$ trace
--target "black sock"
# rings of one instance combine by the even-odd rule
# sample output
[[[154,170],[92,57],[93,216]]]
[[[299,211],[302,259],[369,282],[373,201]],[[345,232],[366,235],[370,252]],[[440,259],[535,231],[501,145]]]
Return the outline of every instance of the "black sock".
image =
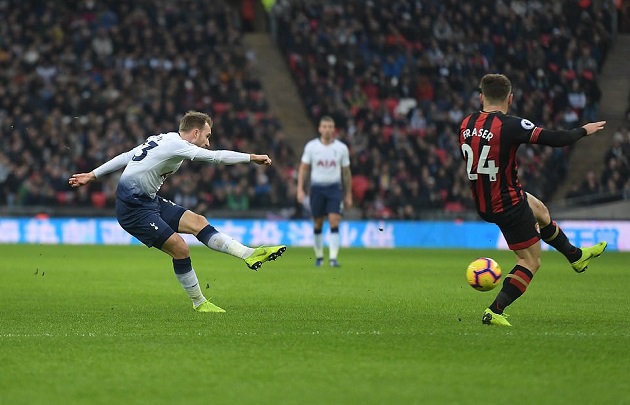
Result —
[[[551,223],[540,229],[540,234],[543,241],[553,247],[565,256],[571,264],[572,263],[580,259],[582,253],[580,249],[571,244],[569,240],[560,227],[553,220]]]
[[[488,308],[497,314],[502,314],[505,308],[511,304],[523,294],[527,288],[533,277],[533,275],[529,270],[522,266],[516,265],[508,275],[504,279],[502,288],[495,300]]]

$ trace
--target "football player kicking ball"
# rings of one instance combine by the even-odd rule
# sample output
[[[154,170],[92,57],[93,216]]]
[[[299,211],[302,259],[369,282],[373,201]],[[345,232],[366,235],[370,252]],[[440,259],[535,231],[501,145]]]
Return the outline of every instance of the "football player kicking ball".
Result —
[[[484,220],[498,225],[510,248],[518,256],[517,264],[504,279],[501,291],[482,317],[482,323],[490,325],[511,326],[506,317],[504,310],[524,293],[540,266],[541,238],[565,256],[578,274],[585,271],[591,259],[600,256],[606,248],[606,242],[601,242],[591,247],[581,248],[574,247],[562,230],[551,218],[547,207],[539,200],[522,189],[517,176],[516,151],[519,145],[524,143],[539,144],[558,147],[569,145],[604,128],[605,121],[586,124],[578,129],[554,131],[543,129],[524,119],[506,114],[513,98],[511,82],[506,76],[499,74],[489,74],[482,77],[480,85],[482,110],[466,117],[461,124],[459,134],[460,146],[477,211]]]
[[[207,150],[213,122],[205,113],[190,111],[184,115],[179,124],[179,133],[173,132],[151,136],[142,144],[115,157],[88,173],[73,174],[68,183],[73,187],[83,186],[107,174],[125,167],[118,184],[116,195],[116,215],[121,227],[149,247],[156,247],[171,256],[176,277],[190,298],[196,311],[222,313],[226,311],[213,304],[204,297],[191,262],[189,247],[179,233],[193,234],[200,241],[211,249],[243,259],[250,269],[258,270],[264,262],[278,258],[286,249],[285,245],[253,248],[245,246],[211,226],[206,218],[158,196],[158,192],[166,177],[178,170],[184,160],[195,160],[218,164],[233,164],[250,162],[268,166],[273,162],[267,155],[248,154],[223,150]]]

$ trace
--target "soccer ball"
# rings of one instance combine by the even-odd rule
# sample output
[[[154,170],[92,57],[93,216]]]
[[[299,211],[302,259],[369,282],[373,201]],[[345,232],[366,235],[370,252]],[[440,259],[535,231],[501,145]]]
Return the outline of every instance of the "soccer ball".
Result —
[[[469,265],[466,272],[466,278],[471,287],[479,291],[488,291],[494,289],[499,284],[502,273],[500,266],[496,261],[490,258],[478,258]]]

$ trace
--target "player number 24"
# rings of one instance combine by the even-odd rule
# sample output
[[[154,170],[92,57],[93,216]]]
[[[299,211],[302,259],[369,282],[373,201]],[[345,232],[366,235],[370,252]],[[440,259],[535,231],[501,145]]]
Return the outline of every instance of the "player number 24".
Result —
[[[469,180],[477,180],[479,174],[484,174],[488,175],[490,181],[497,181],[497,174],[499,170],[496,166],[494,160],[487,160],[490,149],[490,145],[483,145],[478,161],[476,174],[472,172],[472,168],[474,160],[474,152],[470,145],[466,144],[461,145],[462,152],[466,160],[466,168]]]

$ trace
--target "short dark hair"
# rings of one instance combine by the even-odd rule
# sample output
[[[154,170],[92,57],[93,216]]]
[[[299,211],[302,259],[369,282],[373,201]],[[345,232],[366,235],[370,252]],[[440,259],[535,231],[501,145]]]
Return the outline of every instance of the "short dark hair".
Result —
[[[206,114],[201,112],[195,111],[188,111],[181,119],[179,125],[179,132],[186,132],[190,131],[194,129],[203,129],[206,123],[211,127],[213,126],[213,122],[211,118]]]
[[[486,100],[491,103],[494,102],[496,103],[505,101],[512,91],[512,86],[510,81],[504,74],[486,74],[481,79],[479,87]]]

